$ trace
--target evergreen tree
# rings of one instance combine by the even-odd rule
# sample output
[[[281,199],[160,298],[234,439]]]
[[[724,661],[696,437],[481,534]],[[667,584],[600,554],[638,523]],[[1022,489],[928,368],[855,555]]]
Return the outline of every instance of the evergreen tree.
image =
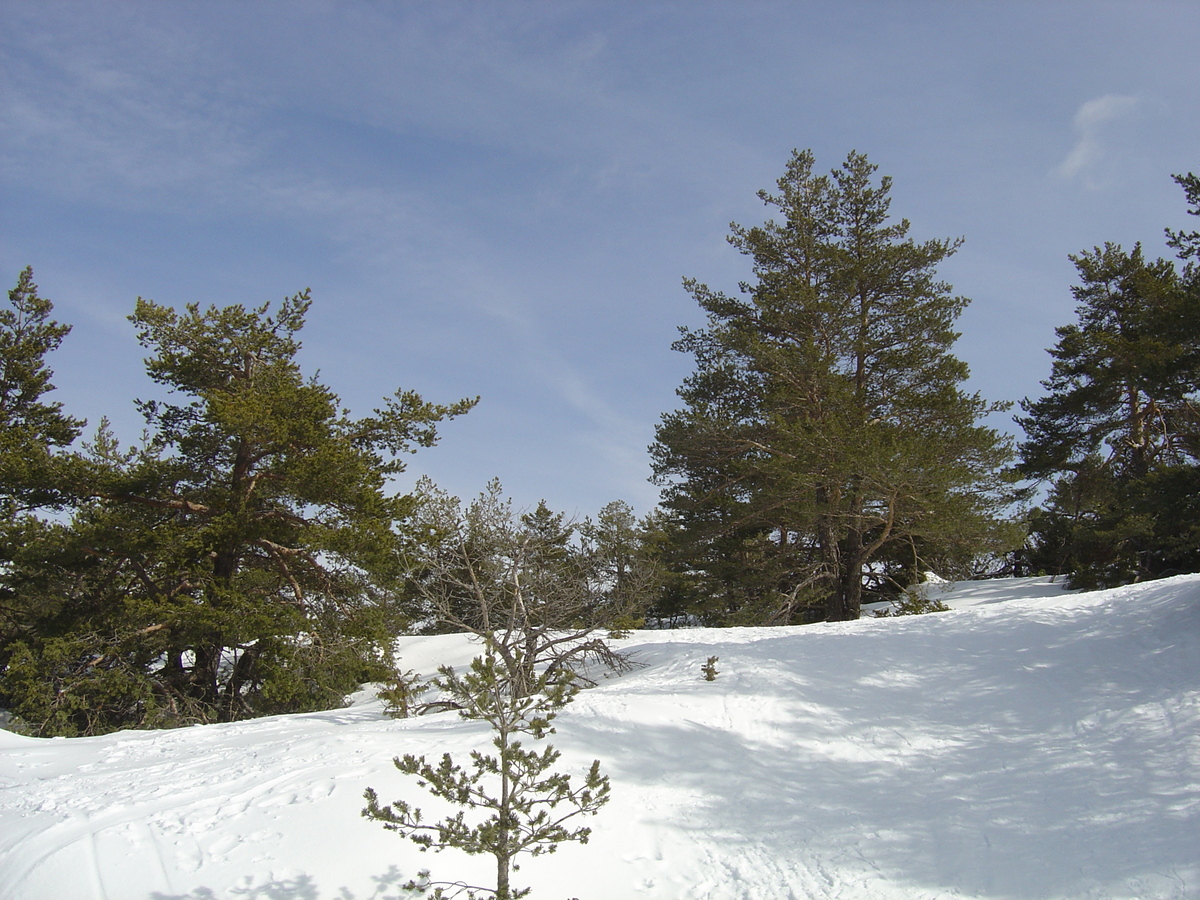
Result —
[[[527,691],[513,690],[523,676],[509,669],[491,641],[486,641],[487,653],[474,661],[463,676],[444,666],[436,685],[453,698],[463,718],[485,720],[491,727],[496,755],[472,752],[470,768],[464,768],[445,753],[437,766],[411,754],[392,760],[399,771],[420,778],[419,784],[434,795],[463,809],[437,823],[425,823],[420,810],[402,799],[382,806],[374,789],[365,790],[366,807],[361,814],[416,842],[423,850],[457,848],[469,854],[490,854],[496,862],[496,888],[482,888],[458,882],[429,882],[427,874],[405,887],[423,892],[433,886],[435,898],[456,896],[465,891],[470,898],[482,898],[475,892],[484,891],[495,900],[516,900],[531,891],[511,887],[511,876],[523,854],[533,857],[554,852],[562,842],[588,843],[590,828],[567,826],[569,821],[581,815],[595,815],[609,799],[609,778],[600,774],[599,761],[594,761],[579,785],[572,785],[570,776],[554,770],[561,754],[550,744],[540,751],[524,748],[520,738],[525,735],[539,741],[555,732],[551,721],[574,696],[575,686],[562,674],[541,673]],[[471,822],[467,817],[480,812],[484,818]]]
[[[580,526],[580,555],[588,562],[596,588],[596,605],[610,626],[617,630],[641,627],[645,623],[644,613],[652,598],[659,594],[664,576],[662,567],[648,541],[655,525],[653,521],[638,521],[632,507],[624,501],[611,501],[600,510],[595,520],[588,518]]]
[[[1197,526],[1200,490],[1200,301],[1196,266],[1188,262],[1181,273],[1168,259],[1146,260],[1140,244],[1128,251],[1110,243],[1072,257],[1081,282],[1071,289],[1077,303],[1077,323],[1058,328],[1050,379],[1044,381],[1045,396],[1021,403],[1026,415],[1018,419],[1028,438],[1021,446],[1021,471],[1030,478],[1050,480],[1046,502],[1032,513],[1032,565],[1048,572],[1071,575],[1072,583],[1084,587],[1110,586],[1148,577],[1200,569],[1200,530]],[[1167,231],[1171,243],[1185,261],[1196,254],[1198,236]],[[1177,177],[1189,199],[1192,214],[1200,213],[1200,194],[1194,176]]]
[[[684,284],[709,316],[705,330],[684,330],[674,348],[694,355],[697,367],[679,391],[685,408],[663,417],[652,449],[656,479],[664,490],[664,504],[678,526],[679,556],[692,568],[699,607],[717,610],[711,620],[791,622],[814,606],[829,621],[858,618],[869,567],[898,544],[974,552],[1005,546],[996,517],[1010,499],[998,471],[1011,458],[1008,442],[978,420],[1000,408],[960,389],[968,367],[951,353],[954,321],[968,302],[936,278],[936,266],[954,252],[959,242],[938,239],[919,243],[908,237],[909,222],[889,220],[890,179],[873,180],[876,167],[856,152],[829,176],[816,175],[811,152],[796,152],[775,193],[760,192],[760,198],[784,217],[752,228],[733,225],[730,242],[753,261],[754,282],[742,284],[743,300],[690,280]]]
[[[359,681],[381,676],[390,658],[390,640],[401,612],[395,603],[404,571],[398,540],[415,502],[388,492],[388,477],[404,469],[398,454],[435,442],[437,421],[468,411],[473,401],[438,407],[409,392],[398,392],[370,417],[352,420],[326,386],[303,376],[295,359],[309,301],[307,291],[271,308],[188,306],[183,313],[140,299],[131,320],[148,355],[147,373],[171,392],[172,400],[140,402],[150,437],[144,446],[123,451],[103,427],[90,448],[87,477],[67,541],[61,612],[34,637],[18,644],[0,685],[21,717],[42,733],[93,733],[116,728],[234,720],[261,714],[335,706]]]
[[[43,511],[60,510],[70,502],[74,458],[66,452],[85,424],[65,414],[60,403],[47,401],[46,395],[54,389],[46,357],[61,344],[71,328],[51,320],[53,302],[40,296],[30,268],[25,269],[8,295],[8,306],[0,310],[0,670],[7,663],[13,642],[30,633],[52,612],[59,583],[54,565],[48,560],[61,544],[62,526],[42,516]]]
[[[55,389],[51,381],[53,373],[46,363],[46,356],[58,347],[71,328],[51,320],[52,302],[40,296],[30,267],[20,273],[17,285],[9,293],[9,306],[0,310],[0,514],[7,523],[23,513],[42,508],[61,508],[65,501],[61,472],[56,471],[55,451],[68,447],[78,436],[84,423],[64,414],[60,402],[46,402],[45,395]]]

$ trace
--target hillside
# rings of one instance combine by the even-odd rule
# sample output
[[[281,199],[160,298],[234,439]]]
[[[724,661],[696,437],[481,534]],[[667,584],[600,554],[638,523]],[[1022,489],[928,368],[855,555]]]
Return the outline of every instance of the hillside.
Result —
[[[593,821],[593,841],[526,863],[515,882],[534,885],[533,899],[789,898],[1183,898],[1200,896],[1200,577],[1187,576],[1104,592],[1069,594],[1038,579],[951,585],[940,596],[956,609],[938,615],[792,628],[640,632],[624,642],[643,667],[582,694],[560,718],[555,742],[574,771],[598,757],[613,783],[613,800]],[[385,801],[404,796],[433,811],[420,790],[389,764],[400,753],[464,754],[487,741],[487,731],[450,713],[394,722],[366,693],[344,710],[161,732],[125,732],[98,738],[37,740],[0,732],[0,890],[6,900],[209,900],[378,900],[398,897],[398,883],[426,866],[438,877],[487,879],[488,862],[427,853],[359,816],[365,786],[374,786]],[[461,665],[472,654],[462,638],[407,639],[405,665],[430,672],[441,660]],[[712,654],[720,658],[715,682],[702,681],[699,667]]]

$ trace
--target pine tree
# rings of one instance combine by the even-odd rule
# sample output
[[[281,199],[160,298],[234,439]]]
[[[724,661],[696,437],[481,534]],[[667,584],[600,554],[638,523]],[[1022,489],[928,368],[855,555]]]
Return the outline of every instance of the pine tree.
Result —
[[[653,521],[638,521],[632,507],[624,501],[612,501],[601,508],[595,520],[588,518],[580,526],[580,555],[588,563],[596,589],[596,607],[610,627],[618,631],[641,627],[645,621],[644,614],[652,598],[656,598],[661,590],[664,572],[647,541],[654,526]]]
[[[46,356],[58,347],[72,329],[50,319],[53,302],[40,296],[30,267],[20,273],[17,285],[9,293],[9,307],[0,310],[0,506],[0,513],[7,522],[28,511],[45,508],[61,508],[66,501],[61,474],[56,472],[54,452],[69,446],[79,435],[84,423],[65,414],[59,402],[46,402],[45,395],[55,389],[51,381],[53,373],[46,363]]]
[[[553,732],[552,719],[573,698],[576,688],[563,674],[540,673],[535,683],[514,691],[521,679],[495,651],[495,645],[488,640],[486,655],[476,658],[463,676],[444,666],[436,685],[455,701],[463,718],[483,720],[491,726],[496,755],[474,752],[466,769],[446,753],[436,765],[410,754],[392,760],[399,771],[418,778],[421,788],[463,809],[437,823],[425,823],[420,810],[402,799],[382,806],[375,791],[367,787],[362,815],[414,841],[422,850],[456,848],[473,855],[490,854],[496,861],[496,888],[484,888],[457,882],[430,882],[426,876],[407,885],[410,890],[434,889],[434,898],[446,896],[447,887],[477,899],[479,890],[491,894],[494,900],[515,900],[528,894],[530,889],[514,889],[510,878],[522,855],[533,857],[553,852],[564,842],[588,843],[590,828],[566,825],[580,815],[595,815],[609,799],[610,785],[595,760],[579,785],[573,785],[569,775],[554,770],[561,754],[550,744],[539,751],[525,748],[520,738],[525,735],[541,741]]]
[[[52,320],[53,302],[40,296],[30,267],[25,269],[8,295],[8,306],[0,310],[0,670],[5,666],[17,642],[31,633],[55,610],[62,586],[54,560],[60,549],[63,527],[42,514],[47,511],[60,510],[70,503],[75,459],[66,450],[78,436],[84,423],[65,414],[60,403],[47,401],[46,395],[54,389],[46,357],[59,346],[71,328]]]
[[[961,389],[968,367],[951,353],[954,322],[967,303],[936,278],[936,267],[959,247],[956,240],[913,241],[907,220],[889,220],[890,179],[873,180],[876,167],[856,152],[828,177],[813,173],[813,154],[796,152],[774,194],[760,191],[760,198],[784,218],[749,228],[733,224],[730,242],[753,261],[754,282],[742,284],[743,300],[690,280],[684,284],[709,317],[705,330],[684,330],[674,348],[694,355],[697,367],[679,391],[685,408],[663,417],[652,449],[656,477],[680,539],[677,556],[693,569],[699,606],[714,606],[725,621],[792,621],[814,605],[827,620],[857,619],[870,566],[898,545],[925,548],[929,555],[977,552],[1006,546],[997,518],[1009,498],[999,472],[1012,453],[1005,438],[978,423],[985,414],[1003,409]]]
[[[1084,587],[1106,586],[1200,568],[1200,531],[1195,523],[1200,510],[1194,498],[1200,495],[1200,294],[1195,264],[1187,263],[1181,273],[1169,259],[1147,260],[1139,243],[1129,252],[1111,243],[1071,257],[1080,276],[1072,290],[1077,305],[1077,323],[1058,328],[1050,378],[1043,382],[1046,395],[1022,403],[1027,440],[1021,444],[1021,471],[1029,477],[1051,482],[1046,502],[1032,516],[1034,567],[1071,576],[1072,583]],[[1167,231],[1171,243],[1184,261],[1195,254],[1200,237]],[[1200,212],[1200,191],[1193,176],[1178,176],[1195,214]]]
[[[20,647],[2,680],[18,714],[42,733],[93,733],[117,728],[234,720],[261,714],[336,706],[359,681],[382,677],[401,610],[395,604],[405,572],[399,542],[415,501],[388,491],[388,477],[404,469],[398,454],[435,442],[437,421],[468,411],[474,401],[436,406],[409,392],[398,392],[370,417],[351,419],[328,387],[302,374],[295,357],[310,301],[307,292],[284,300],[277,310],[188,306],[183,313],[140,299],[132,317],[151,378],[171,391],[170,400],[140,402],[150,436],[146,445],[123,450],[103,427],[90,447],[86,483],[71,524],[63,605],[58,617]]]

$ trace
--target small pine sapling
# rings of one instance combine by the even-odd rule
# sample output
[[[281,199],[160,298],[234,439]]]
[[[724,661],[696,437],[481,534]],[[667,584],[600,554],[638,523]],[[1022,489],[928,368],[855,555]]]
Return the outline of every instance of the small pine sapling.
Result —
[[[406,718],[420,712],[415,701],[429,689],[429,684],[421,679],[414,671],[396,671],[394,676],[383,684],[376,692],[378,697],[384,704],[385,711],[391,718]]]
[[[701,668],[705,680],[709,682],[715,681],[716,677],[719,673],[716,664],[719,660],[719,656],[710,656]]]
[[[554,852],[560,842],[588,843],[590,827],[569,828],[566,822],[583,814],[595,815],[609,799],[609,782],[595,759],[579,785],[573,785],[569,775],[553,770],[561,754],[550,744],[540,752],[525,749],[517,736],[527,735],[538,741],[555,732],[551,723],[558,711],[572,699],[576,690],[572,682],[541,675],[535,692],[518,695],[501,659],[490,652],[474,660],[464,675],[444,666],[434,684],[453,698],[464,718],[481,719],[491,724],[495,755],[472,751],[469,765],[459,765],[446,753],[436,765],[410,754],[393,761],[404,774],[416,776],[421,788],[463,809],[439,822],[426,825],[419,809],[402,800],[381,806],[375,791],[367,787],[362,815],[414,841],[422,850],[456,848],[471,854],[491,854],[496,860],[496,888],[479,887],[461,882],[431,882],[426,871],[405,887],[438,900],[464,895],[471,900],[513,900],[528,895],[530,888],[514,889],[509,881],[521,854],[533,856]],[[478,812],[483,817],[468,821],[468,815]]]
[[[950,607],[939,599],[929,597],[925,590],[919,588],[907,590],[899,599],[892,601],[892,606],[880,609],[875,612],[875,617],[892,617],[918,615],[950,611]]]

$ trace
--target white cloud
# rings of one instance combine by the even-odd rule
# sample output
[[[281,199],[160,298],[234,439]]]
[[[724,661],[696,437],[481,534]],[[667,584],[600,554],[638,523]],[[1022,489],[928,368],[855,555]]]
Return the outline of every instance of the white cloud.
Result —
[[[1059,175],[1069,179],[1083,177],[1088,187],[1097,187],[1098,183],[1093,176],[1097,168],[1105,158],[1106,150],[1102,137],[1104,126],[1108,123],[1129,115],[1142,104],[1138,97],[1111,94],[1087,101],[1079,108],[1072,122],[1078,139],[1073,148],[1056,170]]]

